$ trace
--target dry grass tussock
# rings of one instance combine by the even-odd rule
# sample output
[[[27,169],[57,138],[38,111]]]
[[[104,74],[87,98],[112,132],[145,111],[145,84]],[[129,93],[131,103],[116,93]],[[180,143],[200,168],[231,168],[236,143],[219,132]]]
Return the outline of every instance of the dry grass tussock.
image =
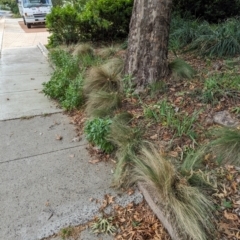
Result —
[[[115,55],[120,49],[118,47],[110,46],[111,47],[107,47],[99,49],[96,53],[98,56],[104,59],[108,59],[110,57]]]
[[[224,128],[219,128],[214,131],[213,134],[216,139],[210,142],[209,146],[210,145],[211,149],[221,163],[230,164],[235,164],[239,166],[240,164],[240,130],[236,128],[230,128],[222,127]]]
[[[75,46],[73,45],[59,45],[58,48],[62,50],[71,54],[72,53],[73,53]]]
[[[194,77],[195,71],[190,65],[183,60],[178,58],[174,59],[169,65],[169,69],[170,68],[172,72],[174,77],[177,78],[183,78],[190,79]]]
[[[77,56],[90,55],[94,55],[94,51],[90,44],[84,43],[86,44],[79,44],[75,46],[73,52],[72,51],[73,56]]]
[[[180,177],[172,164],[161,156],[154,147],[151,146],[147,148],[143,147],[139,156],[134,158],[136,166],[134,172],[134,181],[141,181],[145,182],[153,187],[159,195],[163,202],[167,204],[166,207],[173,215],[175,219],[172,220],[179,231],[187,239],[189,238],[193,240],[204,240],[213,239],[209,236],[213,233],[212,214],[211,216],[212,207],[211,202],[195,187],[188,186],[186,179]]]
[[[111,115],[116,108],[120,107],[121,103],[121,98],[118,92],[111,92],[103,91],[99,91],[97,92],[93,92],[88,95],[88,98],[86,104],[86,108],[85,110],[87,115],[93,117],[105,117],[109,115]]]
[[[110,132],[108,138],[117,148],[117,153],[116,155],[117,159],[117,163],[113,179],[113,184],[115,187],[128,186],[130,183],[129,178],[130,180],[129,174],[130,176],[130,170],[133,164],[132,160],[138,151],[141,144],[141,133],[138,129],[134,129],[127,125],[129,121],[130,116],[127,113],[116,116],[112,123],[110,127]]]
[[[120,74],[123,68],[123,62],[119,59],[112,59],[112,60],[102,66],[96,67],[91,68],[88,73],[84,82],[83,88],[85,93],[89,94],[93,92],[104,91],[108,92],[115,91],[120,91],[121,87],[121,76]]]

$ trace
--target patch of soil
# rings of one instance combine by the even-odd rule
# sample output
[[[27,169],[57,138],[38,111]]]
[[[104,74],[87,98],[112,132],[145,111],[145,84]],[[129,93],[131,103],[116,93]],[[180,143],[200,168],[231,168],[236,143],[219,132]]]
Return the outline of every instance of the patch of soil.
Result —
[[[18,22],[20,26],[24,31],[26,33],[32,33],[43,32],[47,32],[47,30],[44,24],[34,24],[30,27],[32,28],[27,28],[27,27],[24,23],[23,21],[18,21]]]

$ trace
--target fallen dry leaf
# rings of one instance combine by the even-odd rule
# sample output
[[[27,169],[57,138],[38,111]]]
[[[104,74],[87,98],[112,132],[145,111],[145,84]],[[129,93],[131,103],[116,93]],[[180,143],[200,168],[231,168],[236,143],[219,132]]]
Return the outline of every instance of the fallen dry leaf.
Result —
[[[73,154],[72,154],[68,157],[73,158],[76,156]]]
[[[178,152],[174,151],[170,151],[168,154],[168,156],[176,158],[178,157]]]
[[[130,189],[127,190],[128,195],[132,195],[134,192],[134,190],[130,188]]]
[[[96,160],[89,160],[89,163],[94,164],[95,164],[101,161],[98,159],[94,159]]]
[[[150,139],[155,140],[158,138],[158,134],[154,134],[156,135],[150,136]]]
[[[62,136],[57,134],[55,139],[60,141],[61,140],[64,138]]]
[[[225,209],[224,213],[224,217],[228,220],[232,220],[234,221],[238,220],[238,216],[236,214],[230,213],[228,213]]]

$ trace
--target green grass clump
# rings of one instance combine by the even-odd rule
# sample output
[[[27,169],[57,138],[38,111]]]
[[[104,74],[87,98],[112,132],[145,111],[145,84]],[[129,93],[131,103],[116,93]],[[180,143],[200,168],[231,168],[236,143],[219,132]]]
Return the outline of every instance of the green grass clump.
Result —
[[[179,231],[184,235],[185,239],[204,240],[212,239],[210,235],[214,232],[213,224],[211,219],[212,205],[210,201],[195,187],[191,187],[186,181],[185,179],[180,177],[172,164],[163,158],[152,146],[149,148],[143,147],[139,156],[134,158],[136,166],[134,170],[134,181],[141,181],[146,183],[154,188],[159,196],[162,202],[166,204],[166,208],[173,214],[174,218],[172,220]]]
[[[240,78],[238,74],[230,73],[232,72],[226,72],[228,73],[220,74],[216,74],[206,79],[205,79],[201,99],[204,103],[217,104],[222,97],[228,98],[233,100],[237,100],[239,98],[240,90]]]
[[[207,32],[203,34],[198,34],[189,46],[189,50],[193,50],[198,52],[200,54],[205,56],[216,57],[230,56],[234,56],[240,53],[240,19],[230,19],[215,26],[211,26]]]
[[[187,63],[184,60],[177,58],[169,64],[169,68],[170,68],[174,76],[176,76],[178,78],[183,78],[190,79],[194,77],[195,72],[193,68]]]
[[[240,20],[237,18],[233,18],[229,19],[224,22],[217,24],[210,24],[205,21],[194,20],[185,18],[184,19],[176,15],[173,15],[171,22],[170,32],[169,47],[175,54],[177,57],[177,51],[187,50],[188,51],[193,51],[203,56],[214,57],[219,57],[234,56],[240,54]]]
[[[110,130],[110,126],[112,123],[113,122],[109,119],[106,119],[96,118],[86,122],[86,124],[84,128],[84,131],[86,135],[87,140],[92,143],[99,147],[102,150],[107,153],[109,153],[113,151],[114,150],[114,146],[108,139],[107,141]]]
[[[230,128],[224,127],[222,128],[218,128],[213,131],[213,135],[215,139],[210,142],[209,145],[214,154],[218,157],[216,158],[219,159],[221,163],[224,163],[240,165],[240,130],[236,128]]]
[[[168,127],[172,129],[173,130],[176,137],[181,137],[184,135],[186,135],[192,139],[193,139],[197,136],[196,135],[193,128],[194,128],[194,124],[198,116],[197,112],[192,114],[193,115],[189,115],[185,113],[176,113],[173,106],[166,101],[167,100],[163,100],[158,103],[152,106],[145,106],[144,113],[145,117],[150,118],[157,122],[161,122],[163,125]]]

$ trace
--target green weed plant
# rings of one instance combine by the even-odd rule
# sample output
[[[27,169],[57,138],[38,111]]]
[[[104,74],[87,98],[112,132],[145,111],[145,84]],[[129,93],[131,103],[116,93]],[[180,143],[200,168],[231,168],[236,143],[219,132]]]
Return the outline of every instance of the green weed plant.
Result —
[[[113,151],[114,150],[114,146],[108,139],[107,141],[110,130],[110,125],[112,124],[112,120],[108,119],[97,118],[87,121],[85,126],[84,131],[86,135],[87,140],[92,143],[99,147],[102,150],[107,153],[109,153]]]

